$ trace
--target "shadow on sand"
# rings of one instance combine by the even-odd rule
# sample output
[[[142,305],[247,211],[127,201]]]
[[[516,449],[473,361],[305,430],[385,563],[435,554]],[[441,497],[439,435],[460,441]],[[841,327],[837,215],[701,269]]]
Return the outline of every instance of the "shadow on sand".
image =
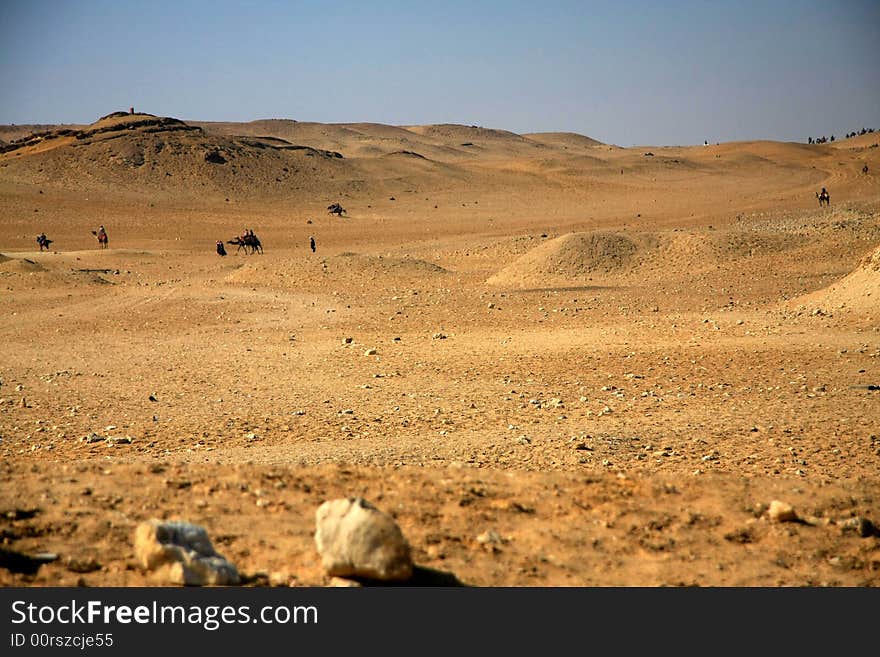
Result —
[[[592,285],[590,286],[573,286],[555,287],[533,288],[528,288],[508,290],[504,290],[504,293],[509,295],[520,294],[558,292],[584,292],[618,290],[626,289],[622,286],[612,286]]]
[[[452,573],[414,565],[412,575],[408,580],[396,582],[380,581],[356,577],[346,578],[359,584],[364,587],[463,587],[469,586],[462,582]]]

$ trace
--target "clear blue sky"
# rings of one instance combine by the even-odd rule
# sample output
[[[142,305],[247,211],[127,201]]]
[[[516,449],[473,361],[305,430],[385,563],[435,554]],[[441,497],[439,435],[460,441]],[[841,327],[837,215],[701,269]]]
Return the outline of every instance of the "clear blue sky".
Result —
[[[473,124],[518,132],[573,131],[622,146],[683,144],[750,139],[806,140],[808,136],[839,135],[864,127],[880,129],[880,0],[648,1],[450,1],[354,2],[102,0],[0,0],[0,123],[90,123],[103,114],[129,108],[185,120],[248,121],[265,117],[334,123],[367,121],[396,125],[439,123]]]

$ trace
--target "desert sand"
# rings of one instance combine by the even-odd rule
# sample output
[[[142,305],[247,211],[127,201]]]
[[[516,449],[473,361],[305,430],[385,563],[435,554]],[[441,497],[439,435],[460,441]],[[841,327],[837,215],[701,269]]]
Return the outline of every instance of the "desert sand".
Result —
[[[880,573],[880,132],[820,145],[766,141],[624,148],[571,133],[525,134],[467,125],[318,124],[279,119],[218,124],[115,112],[90,125],[0,126],[0,340],[0,533],[5,549],[58,555],[32,575],[0,568],[3,586],[147,586],[159,583],[134,560],[132,537],[138,523],[155,517],[200,523],[249,585],[327,586],[314,540],[316,508],[325,500],[359,495],[394,517],[410,544],[416,564],[479,587],[878,586]],[[214,251],[247,228],[259,235],[264,252]],[[792,505],[797,519],[780,523],[767,512],[774,499]],[[106,225],[110,244],[101,250],[91,231]],[[34,238],[43,231],[53,242],[40,252]],[[825,186],[831,207],[820,207],[815,193]],[[326,210],[337,201],[347,210],[341,217]]]

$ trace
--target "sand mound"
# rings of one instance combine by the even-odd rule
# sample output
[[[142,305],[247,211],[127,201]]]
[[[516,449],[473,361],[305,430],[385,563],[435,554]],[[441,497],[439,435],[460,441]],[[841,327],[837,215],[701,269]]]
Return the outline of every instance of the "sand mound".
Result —
[[[46,268],[37,262],[26,258],[10,258],[4,256],[0,261],[0,271],[8,274],[19,273],[29,274],[39,272],[46,272]]]
[[[415,258],[365,255],[347,252],[328,258],[326,262],[328,269],[332,267],[341,268],[359,275],[384,274],[415,275],[419,276],[450,273],[446,269],[434,263]]]
[[[789,301],[786,307],[823,312],[851,311],[860,312],[880,312],[880,246],[876,248],[861,259],[857,267],[848,275],[827,287]]]
[[[670,272],[691,271],[703,271],[714,267],[719,258],[718,250],[712,239],[706,234],[702,232],[689,232],[681,233],[676,232],[669,234],[661,235],[657,240],[657,248],[646,254],[649,264],[653,265],[655,271],[659,269]]]
[[[522,136],[533,141],[544,144],[565,149],[574,148],[593,148],[597,146],[604,146],[603,142],[591,138],[577,133],[563,132],[545,132],[543,133],[531,133],[523,134]]]
[[[532,285],[545,283],[574,282],[582,281],[597,273],[620,272],[632,263],[639,247],[631,238],[617,233],[600,232],[596,233],[571,233],[549,241],[531,250],[487,280],[490,285]]]
[[[64,267],[47,266],[37,261],[26,257],[18,258],[12,258],[0,254],[0,279],[8,289],[21,291],[47,289],[55,287],[60,288],[78,287],[82,285],[112,285],[111,281],[103,276],[114,270],[106,269],[71,269]]]
[[[720,258],[730,259],[749,256],[771,255],[780,253],[801,247],[807,240],[806,236],[790,233],[753,232],[748,231],[722,232],[713,234],[710,240],[711,247]]]
[[[382,280],[386,281],[395,280],[414,281],[423,279],[427,276],[440,276],[450,273],[446,269],[434,263],[415,258],[367,255],[348,252],[325,258],[293,259],[271,263],[257,262],[244,264],[226,276],[226,281],[230,283],[282,288],[334,288],[339,285],[362,284]]]

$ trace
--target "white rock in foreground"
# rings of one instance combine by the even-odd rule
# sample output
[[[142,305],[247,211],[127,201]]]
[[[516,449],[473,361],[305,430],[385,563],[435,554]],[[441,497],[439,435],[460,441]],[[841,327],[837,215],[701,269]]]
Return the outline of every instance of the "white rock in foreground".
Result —
[[[403,581],[412,577],[413,567],[410,548],[401,531],[392,518],[379,510],[361,497],[327,501],[316,510],[316,547],[322,558],[322,565],[328,575],[341,578],[357,577],[385,581]]]
[[[216,553],[204,528],[187,522],[150,520],[142,523],[135,529],[135,556],[144,568],[155,573],[158,578],[171,584],[192,585],[234,585],[239,583],[240,577],[234,565]]]

